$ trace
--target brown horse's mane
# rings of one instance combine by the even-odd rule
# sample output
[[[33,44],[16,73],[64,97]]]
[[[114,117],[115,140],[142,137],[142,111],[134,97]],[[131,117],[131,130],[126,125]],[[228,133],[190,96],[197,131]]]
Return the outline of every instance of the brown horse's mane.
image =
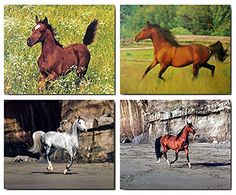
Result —
[[[186,126],[184,126],[182,130],[178,133],[176,137],[179,138],[183,132]]]
[[[46,25],[46,26],[50,31],[52,34],[56,45],[58,45],[58,46],[63,48],[63,45],[59,43],[60,42],[55,39],[56,32],[54,28],[53,28],[51,24],[43,22],[41,19],[39,23],[41,23],[45,25]]]
[[[163,28],[158,24],[152,24],[152,28],[153,26],[156,30],[160,31],[159,32],[166,40],[167,41],[173,45],[177,47],[178,47],[180,46],[178,42],[177,42],[175,37],[170,31],[170,30]]]

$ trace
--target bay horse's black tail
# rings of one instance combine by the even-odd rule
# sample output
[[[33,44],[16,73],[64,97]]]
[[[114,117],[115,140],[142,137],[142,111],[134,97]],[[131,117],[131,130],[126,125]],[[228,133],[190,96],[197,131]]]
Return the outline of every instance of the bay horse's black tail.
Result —
[[[157,162],[161,157],[161,145],[160,141],[162,137],[163,136],[161,136],[157,138],[155,142],[155,151],[157,159]]]
[[[98,24],[98,20],[96,19],[92,22],[91,22],[87,28],[85,35],[83,39],[83,44],[86,45],[86,46],[91,44],[94,40]]]
[[[220,60],[218,61],[223,62],[225,60],[228,55],[228,49],[224,49],[222,43],[219,41],[217,41],[217,42],[207,47],[210,49],[210,50],[213,56],[215,56],[217,60]]]

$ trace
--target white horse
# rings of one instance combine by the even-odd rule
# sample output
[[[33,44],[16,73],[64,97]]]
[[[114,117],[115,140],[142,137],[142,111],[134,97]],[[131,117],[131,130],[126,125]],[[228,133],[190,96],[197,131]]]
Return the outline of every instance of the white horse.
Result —
[[[79,146],[79,142],[78,142],[80,131],[87,131],[87,129],[85,125],[85,121],[82,118],[78,117],[69,128],[68,128],[66,132],[62,133],[51,131],[50,131],[46,133],[42,131],[37,131],[33,133],[33,146],[28,150],[33,153],[38,153],[43,154],[42,150],[44,149],[45,151],[44,155],[48,164],[47,170],[51,172],[53,172],[53,168],[52,164],[50,160],[50,155],[55,152],[57,148],[64,149],[68,151],[70,155],[70,159],[69,163],[64,171],[65,175],[72,165]],[[68,126],[67,124],[63,124],[64,126]],[[69,123],[66,121],[64,121],[64,123]]]

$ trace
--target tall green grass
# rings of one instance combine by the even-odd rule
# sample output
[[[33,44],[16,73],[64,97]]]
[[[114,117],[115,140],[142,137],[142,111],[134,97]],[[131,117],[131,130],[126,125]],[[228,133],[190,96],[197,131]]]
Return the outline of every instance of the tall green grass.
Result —
[[[95,6],[61,5],[7,5],[4,9],[4,90],[6,94],[38,94],[37,88],[39,73],[39,69],[37,64],[37,60],[41,52],[41,43],[29,48],[26,43],[27,39],[31,34],[31,30],[35,25],[35,16],[37,15],[42,19],[47,16],[51,25],[56,29],[57,33],[56,39],[65,46],[74,43],[81,43],[87,27],[95,18],[99,20],[97,35],[94,43],[88,46],[91,53],[91,59],[86,76],[87,80],[82,80],[79,86],[76,84],[78,80],[76,73],[72,72],[65,76],[62,76],[51,82],[43,92],[45,94],[114,94],[114,70],[115,64],[114,55],[115,47],[114,14],[114,6],[108,5]]]
[[[228,57],[223,64],[213,59],[209,59],[209,63],[216,66],[214,78],[211,76],[211,72],[207,69],[201,68],[199,72],[199,76],[196,80],[192,80],[193,75],[192,70],[192,65],[183,68],[179,68],[169,67],[162,76],[167,80],[165,82],[158,78],[158,73],[161,67],[158,65],[149,72],[143,80],[142,77],[146,69],[150,64],[152,60],[153,54],[152,50],[135,50],[131,51],[121,51],[121,80],[121,93],[124,94],[231,94],[231,87],[230,60]]]

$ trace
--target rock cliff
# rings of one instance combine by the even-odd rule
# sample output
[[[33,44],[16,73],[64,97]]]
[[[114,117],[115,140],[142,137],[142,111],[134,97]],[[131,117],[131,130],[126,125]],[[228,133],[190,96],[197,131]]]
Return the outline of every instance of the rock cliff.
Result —
[[[176,134],[184,127],[187,118],[191,118],[194,126],[197,130],[197,134],[194,141],[205,142],[211,142],[230,141],[231,137],[231,102],[226,100],[182,100],[166,101],[162,100],[144,101],[136,101],[128,100],[121,103],[121,141],[123,142],[127,140],[137,143],[154,141],[158,136],[170,133]],[[128,105],[134,106],[132,108]],[[128,111],[132,109],[132,112]]]
[[[78,156],[79,160],[90,162],[110,161],[114,161],[114,101],[91,100],[87,101],[83,100],[53,101],[41,101],[37,100],[33,101],[20,101],[6,100],[4,103],[4,155],[10,157],[14,157],[18,155],[26,155],[38,157],[29,153],[28,149],[32,144],[32,133],[37,130],[50,131],[57,131],[59,128],[62,132],[64,130],[60,128],[60,122],[63,120],[73,121],[76,116],[80,116],[85,119],[88,132],[82,133],[79,139],[80,141],[80,155]],[[58,161],[64,161],[68,160],[67,152],[59,151],[53,156],[53,160]]]

